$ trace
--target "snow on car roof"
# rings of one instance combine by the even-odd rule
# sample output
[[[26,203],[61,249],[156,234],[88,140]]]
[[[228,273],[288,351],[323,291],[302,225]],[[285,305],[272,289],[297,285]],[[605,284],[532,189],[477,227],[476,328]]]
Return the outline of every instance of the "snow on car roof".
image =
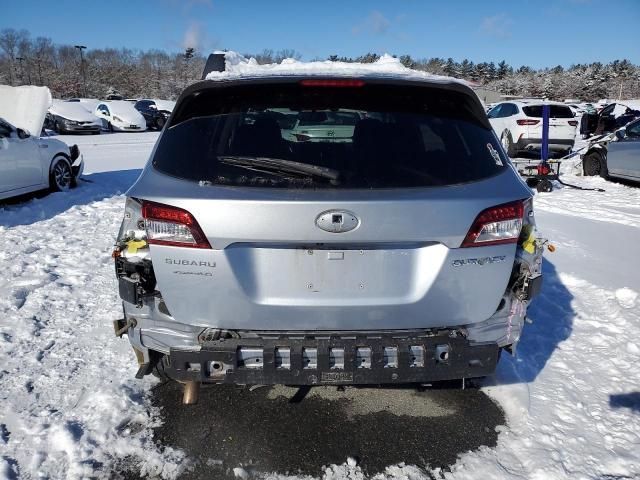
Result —
[[[87,110],[86,106],[81,104],[81,102],[69,102],[61,100],[54,100],[52,106],[49,108],[49,112],[74,121],[94,121],[98,118]]]
[[[84,108],[90,113],[92,113],[100,102],[101,103],[99,99],[83,98],[78,98],[76,99],[70,99],[65,102],[78,104]]]
[[[411,69],[404,66],[399,59],[387,54],[382,55],[376,62],[366,63],[331,61],[320,61],[304,62],[289,58],[283,60],[279,63],[260,65],[255,58],[247,58],[235,52],[214,52],[225,54],[225,72],[211,72],[206,76],[206,80],[220,80],[282,76],[320,76],[392,78],[427,81],[439,83],[447,83],[454,82],[469,86],[469,82],[451,77],[436,75]]]
[[[104,104],[108,106],[113,114],[120,115],[124,115],[132,112],[137,112],[131,102],[124,100],[111,100],[107,101],[103,101],[99,103]]]
[[[172,111],[176,104],[176,101],[158,99],[154,99],[152,100],[155,102],[157,110],[161,110]]]
[[[634,99],[630,99],[632,100],[620,100],[615,102],[625,106],[626,106],[632,109],[639,110],[640,110],[640,100]]]

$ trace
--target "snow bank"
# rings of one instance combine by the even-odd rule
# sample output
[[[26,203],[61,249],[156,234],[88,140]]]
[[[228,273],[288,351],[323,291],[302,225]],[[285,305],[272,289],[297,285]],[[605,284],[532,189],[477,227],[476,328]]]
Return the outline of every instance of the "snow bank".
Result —
[[[376,62],[367,64],[361,63],[356,63],[325,61],[304,62],[291,58],[285,59],[279,64],[273,64],[259,65],[255,58],[247,58],[235,52],[215,52],[225,54],[226,70],[222,72],[210,72],[205,78],[209,80],[220,80],[242,78],[253,78],[266,76],[315,75],[328,75],[336,77],[380,77],[399,78],[419,80],[426,80],[434,82],[457,82],[468,86],[468,82],[450,77],[435,75],[420,71],[410,69],[401,64],[399,59],[387,54],[382,55]]]
[[[27,131],[32,135],[39,136],[41,132],[47,110],[52,105],[52,97],[48,87],[25,86],[13,87],[5,85],[0,85],[0,116],[13,125]]]
[[[115,338],[111,321],[122,316],[110,254],[113,238],[123,211],[123,192],[136,177],[135,172],[91,175],[92,183],[84,183],[73,192],[53,194],[19,206],[0,208],[0,264],[4,272],[0,280],[0,429],[2,438],[0,471],[18,470],[21,478],[109,478],[115,465],[126,465],[164,477],[173,477],[183,454],[171,450],[157,451],[151,441],[151,429],[158,418],[146,399],[154,380],[135,381],[135,356],[126,342]]]

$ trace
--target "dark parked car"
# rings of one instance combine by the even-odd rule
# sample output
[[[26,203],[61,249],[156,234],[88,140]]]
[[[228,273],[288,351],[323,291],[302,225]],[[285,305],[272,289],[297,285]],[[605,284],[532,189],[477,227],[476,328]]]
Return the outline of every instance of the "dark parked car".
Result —
[[[148,128],[154,128],[160,130],[162,129],[175,105],[174,101],[147,99],[141,99],[135,103],[134,107],[144,116]]]
[[[586,113],[582,116],[580,128],[580,132],[584,139],[592,135],[599,135],[612,132],[622,127],[636,118],[640,118],[640,110],[634,108],[621,103],[612,103],[603,108],[599,113]]]

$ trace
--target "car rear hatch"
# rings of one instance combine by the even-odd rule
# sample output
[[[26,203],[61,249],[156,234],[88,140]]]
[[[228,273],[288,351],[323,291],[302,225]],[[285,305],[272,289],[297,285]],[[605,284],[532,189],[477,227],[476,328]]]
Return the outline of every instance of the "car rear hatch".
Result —
[[[446,327],[482,321],[493,315],[505,292],[513,264],[524,199],[532,195],[514,173],[493,134],[481,106],[470,89],[453,83],[441,85],[374,81],[308,85],[296,78],[283,81],[204,82],[185,92],[159,142],[150,165],[128,194],[142,202],[158,287],[171,314],[180,322],[229,329],[264,330],[360,330]],[[301,112],[357,111],[361,117],[349,142],[299,142],[286,140],[275,112],[284,108]]]
[[[550,104],[549,130],[549,140],[574,140],[578,123],[571,109],[567,106]],[[529,117],[533,119],[538,120],[537,123],[528,125],[528,130],[529,138],[542,138],[542,127],[543,123],[542,118],[543,104],[533,105],[523,107],[523,112]]]

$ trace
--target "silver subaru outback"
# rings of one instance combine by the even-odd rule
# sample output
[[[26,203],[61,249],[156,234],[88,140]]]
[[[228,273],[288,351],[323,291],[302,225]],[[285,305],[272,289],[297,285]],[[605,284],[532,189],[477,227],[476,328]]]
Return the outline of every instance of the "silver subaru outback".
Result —
[[[536,240],[531,193],[513,168],[493,132],[480,101],[469,87],[452,80],[369,74],[355,77],[315,74],[223,77],[194,83],[183,92],[141,176],[127,194],[125,213],[113,255],[125,317],[115,322],[116,334],[127,334],[139,361],[138,377],[151,373],[182,382],[193,389],[203,382],[218,383],[310,385],[399,384],[486,376],[494,371],[502,348],[511,351],[520,338],[528,304],[541,287],[542,244]]]

